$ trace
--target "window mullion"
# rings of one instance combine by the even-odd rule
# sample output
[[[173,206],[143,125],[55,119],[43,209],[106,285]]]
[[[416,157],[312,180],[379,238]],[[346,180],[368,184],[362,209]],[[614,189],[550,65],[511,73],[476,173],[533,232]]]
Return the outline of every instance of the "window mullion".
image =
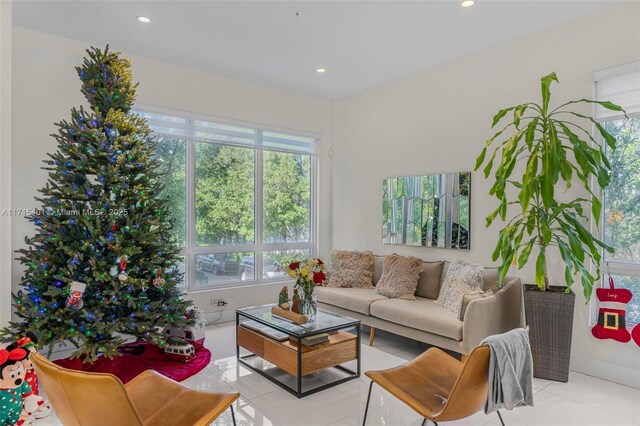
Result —
[[[196,290],[195,256],[194,252],[195,244],[195,200],[196,168],[196,160],[195,143],[187,139],[186,144],[187,153],[186,160],[186,202],[187,204],[185,217],[186,221],[185,274],[186,274],[187,288],[190,290]]]
[[[310,205],[310,222],[309,226],[310,232],[310,241],[312,245],[311,256],[319,257],[319,243],[318,239],[319,233],[319,226],[318,213],[316,208],[319,204],[319,193],[318,189],[319,179],[319,169],[318,165],[319,161],[319,156],[310,156],[310,177],[311,185],[310,192],[311,190]],[[315,140],[314,143],[314,152],[318,151],[317,145],[319,141]]]
[[[255,225],[255,239],[256,247],[254,264],[255,278],[256,281],[261,281],[263,274],[263,213],[263,152],[262,148],[263,144],[263,133],[261,129],[256,132],[256,144],[257,148],[255,152],[254,182],[255,186],[255,201],[254,205],[255,211],[254,221]]]

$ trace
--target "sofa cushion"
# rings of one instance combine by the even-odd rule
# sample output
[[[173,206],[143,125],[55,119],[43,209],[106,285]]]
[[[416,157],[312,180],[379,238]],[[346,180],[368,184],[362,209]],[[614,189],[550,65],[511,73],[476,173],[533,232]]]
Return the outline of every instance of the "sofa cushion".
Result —
[[[375,289],[347,288],[316,287],[314,292],[319,302],[335,306],[360,313],[366,315],[370,315],[370,307],[372,303],[377,301],[386,300],[386,297],[376,293]]]
[[[423,262],[423,270],[420,277],[416,291],[416,296],[418,296],[433,299],[437,299],[439,294],[441,283],[441,278],[444,262],[440,261],[433,262]]]
[[[330,254],[330,262],[331,264],[329,278],[327,283],[327,287],[360,288],[373,288],[373,273],[374,259],[371,251],[345,251],[333,250]]]
[[[448,269],[442,284],[439,296],[435,303],[453,312],[458,316],[462,308],[463,299],[465,294],[477,292],[481,292],[483,288],[483,279],[485,272],[484,266],[475,264],[459,259],[452,263]]]
[[[440,306],[436,305],[434,300],[419,297],[415,300],[391,299],[377,301],[372,304],[370,310],[372,316],[401,325],[461,341],[462,339],[462,327],[463,323],[459,321],[456,314]]]
[[[376,287],[376,292],[386,297],[399,298],[414,300],[419,278],[423,268],[421,259],[410,256],[402,256],[395,254],[391,254],[385,258],[382,276]]]
[[[483,289],[485,292],[490,290],[496,293],[500,288],[498,281],[498,267],[485,267],[485,272],[483,280]],[[451,262],[445,260],[443,267],[440,280],[441,284],[445,277],[451,263]],[[508,281],[505,277],[505,282]]]
[[[374,255],[374,264],[373,281],[374,285],[377,285],[382,275],[385,256],[378,255]]]

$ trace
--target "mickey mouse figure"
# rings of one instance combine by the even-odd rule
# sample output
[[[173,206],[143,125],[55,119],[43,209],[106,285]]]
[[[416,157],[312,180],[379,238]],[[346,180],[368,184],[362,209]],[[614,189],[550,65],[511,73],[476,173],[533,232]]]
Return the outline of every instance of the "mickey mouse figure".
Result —
[[[21,348],[17,348],[10,350],[4,349],[0,349],[0,425],[7,426],[21,424],[27,424],[21,417],[23,401],[22,395],[31,392],[31,388],[25,379],[25,369],[22,361],[27,355],[26,351]]]
[[[25,370],[25,380],[29,385],[32,391],[22,395],[23,401],[22,419],[27,419],[31,421],[44,418],[50,415],[51,411],[50,403],[40,396],[39,391],[38,382],[35,370],[30,359],[30,353],[36,351],[35,346],[38,340],[34,333],[28,332],[26,337],[21,338],[17,342],[7,347],[9,351],[17,347],[24,349],[26,353],[25,358],[21,360]]]

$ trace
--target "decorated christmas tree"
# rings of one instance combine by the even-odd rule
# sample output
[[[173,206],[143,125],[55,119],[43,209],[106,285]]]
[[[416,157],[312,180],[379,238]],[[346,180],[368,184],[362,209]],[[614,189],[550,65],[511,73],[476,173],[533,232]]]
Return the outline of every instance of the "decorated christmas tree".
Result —
[[[74,356],[84,355],[85,362],[95,360],[100,353],[111,358],[119,353],[117,348],[132,336],[139,340],[165,345],[161,329],[167,325],[186,326],[184,314],[189,302],[182,300],[177,285],[183,277],[178,270],[179,250],[171,232],[173,227],[168,205],[162,197],[163,183],[159,162],[153,157],[155,145],[145,120],[130,112],[137,84],[133,84],[129,61],[107,49],[90,48],[82,66],[75,68],[82,82],[82,90],[91,108],[71,109],[71,120],[57,123],[58,131],[55,135],[58,150],[45,161],[49,175],[47,183],[37,200],[43,207],[28,218],[36,227],[36,236],[26,239],[28,247],[20,251],[19,261],[27,267],[18,292],[13,295],[16,314],[20,319],[4,331],[5,338],[25,335],[29,331],[35,333],[42,345],[52,345],[59,341],[69,341],[78,348]]]

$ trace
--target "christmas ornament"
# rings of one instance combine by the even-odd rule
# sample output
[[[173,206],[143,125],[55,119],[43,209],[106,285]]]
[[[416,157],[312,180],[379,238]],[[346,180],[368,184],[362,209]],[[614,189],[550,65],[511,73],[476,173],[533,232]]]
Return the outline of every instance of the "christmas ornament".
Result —
[[[113,232],[117,232],[119,229],[119,225],[116,223],[114,223],[111,228],[111,229]]]
[[[110,270],[110,272],[109,272],[112,277],[116,277],[118,274],[118,269],[117,265],[113,265]]]
[[[149,297],[147,293],[146,292],[146,288],[143,287],[143,288],[139,296],[139,303],[142,305],[148,302],[149,301]]]
[[[121,259],[123,260],[120,260],[120,267],[121,271],[118,275],[118,279],[122,282],[124,282],[128,280],[128,275],[126,271],[127,262],[125,259]]]
[[[624,343],[628,342],[632,337],[627,329],[625,320],[627,303],[632,299],[632,293],[627,289],[615,289],[613,278],[609,277],[609,288],[600,288],[596,289],[596,294],[599,302],[598,317],[598,322],[592,329],[593,336],[599,339],[612,339]]]
[[[164,278],[161,277],[162,270],[160,268],[157,273],[157,277],[153,279],[152,283],[155,287],[159,289],[163,287],[165,285],[165,281]]]
[[[66,304],[67,308],[80,309],[84,306],[83,299],[83,295],[86,288],[86,284],[76,281],[72,281],[70,289],[70,293],[67,300]]]

